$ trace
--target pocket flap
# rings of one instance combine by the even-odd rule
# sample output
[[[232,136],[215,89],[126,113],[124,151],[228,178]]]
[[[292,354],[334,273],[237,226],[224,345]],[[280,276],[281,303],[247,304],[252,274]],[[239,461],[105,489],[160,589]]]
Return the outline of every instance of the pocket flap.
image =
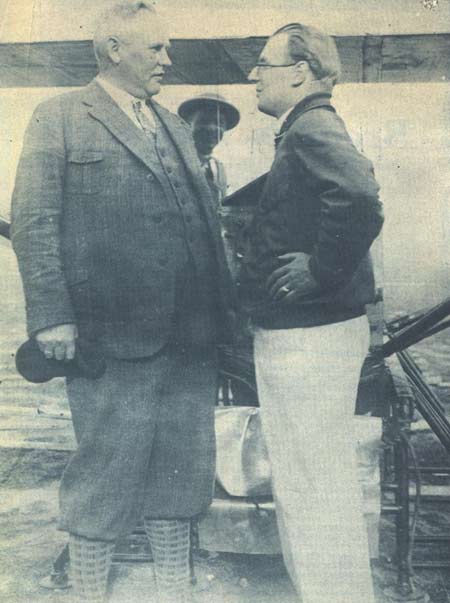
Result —
[[[97,162],[103,160],[103,153],[99,151],[79,150],[81,151],[73,151],[69,153],[68,157],[68,161],[73,163],[82,164]]]
[[[67,270],[65,273],[66,282],[68,287],[72,287],[83,283],[88,280],[88,273],[87,269],[81,268],[75,268],[77,269]]]

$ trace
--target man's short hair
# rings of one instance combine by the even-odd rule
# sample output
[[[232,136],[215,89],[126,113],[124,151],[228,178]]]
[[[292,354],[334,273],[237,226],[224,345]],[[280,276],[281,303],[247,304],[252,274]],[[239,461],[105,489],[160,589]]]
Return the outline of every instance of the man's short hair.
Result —
[[[138,18],[145,13],[156,15],[155,9],[149,0],[122,0],[107,8],[98,18],[93,40],[95,54],[99,67],[102,68],[108,64],[107,45],[108,38],[112,35],[119,35],[125,31],[128,23]]]
[[[340,61],[335,42],[332,37],[321,32],[315,28],[310,26],[306,26],[299,23],[293,23],[282,27],[273,33],[271,37],[281,34],[286,34],[288,37],[288,51],[291,59],[296,62],[303,60],[308,62],[310,68],[316,79],[328,84],[331,89],[337,81],[340,73]]]

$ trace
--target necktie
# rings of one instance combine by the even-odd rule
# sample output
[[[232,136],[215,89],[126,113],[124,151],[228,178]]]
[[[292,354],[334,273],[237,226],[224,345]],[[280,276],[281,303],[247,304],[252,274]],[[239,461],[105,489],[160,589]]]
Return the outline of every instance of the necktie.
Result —
[[[155,136],[155,125],[145,112],[143,110],[142,105],[142,101],[138,100],[133,102],[133,108],[136,118],[142,129],[147,136]]]

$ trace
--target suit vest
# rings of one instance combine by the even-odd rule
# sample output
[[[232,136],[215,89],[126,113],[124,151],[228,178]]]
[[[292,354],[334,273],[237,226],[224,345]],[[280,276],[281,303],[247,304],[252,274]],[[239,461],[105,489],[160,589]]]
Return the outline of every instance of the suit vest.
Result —
[[[177,296],[175,307],[177,314],[177,322],[176,337],[188,343],[202,344],[215,339],[217,327],[218,297],[217,274],[213,244],[203,211],[195,194],[189,175],[174,143],[161,121],[155,115],[156,129],[156,136],[149,136],[149,142],[153,147],[154,152],[160,163],[163,176],[160,180],[165,196],[165,200],[173,209],[177,208],[182,225],[181,231],[185,236],[177,242],[178,252],[186,258],[185,268],[177,284]]]

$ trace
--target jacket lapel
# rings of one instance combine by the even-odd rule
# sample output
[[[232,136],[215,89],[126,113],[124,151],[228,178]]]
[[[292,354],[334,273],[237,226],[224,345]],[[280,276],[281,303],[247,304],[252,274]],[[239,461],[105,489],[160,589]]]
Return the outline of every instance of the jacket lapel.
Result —
[[[156,102],[152,101],[151,106],[155,113],[167,130],[172,141],[184,162],[190,174],[194,177],[197,175],[199,163],[192,137],[187,125],[185,126],[180,123],[178,118],[173,115],[166,109]]]
[[[153,101],[151,104],[154,111],[161,122],[166,128],[171,139],[178,151],[183,161],[191,179],[194,187],[198,192],[200,201],[204,207],[211,226],[217,223],[216,210],[209,185],[201,169],[197,154],[191,134],[187,126],[180,124],[178,119],[162,106]]]
[[[161,167],[155,155],[151,150],[148,139],[145,133],[139,129],[119,107],[101,86],[94,81],[89,84],[86,88],[86,92],[83,101],[89,108],[88,112],[95,119],[99,121],[125,146],[153,172],[157,176],[161,174]]]
[[[165,127],[173,143],[177,149],[191,179],[194,189],[198,194],[198,200],[204,212],[216,251],[216,255],[220,268],[220,284],[223,289],[222,293],[224,300],[229,298],[229,274],[224,252],[216,206],[213,199],[210,187],[201,168],[194,142],[189,127],[180,124],[179,119],[153,100],[152,108]]]
[[[99,121],[125,146],[138,158],[158,177],[163,181],[164,175],[159,161],[151,150],[147,136],[140,130],[116,104],[105,90],[93,80],[86,88],[83,101],[89,108],[88,112],[95,119]],[[169,134],[183,161],[192,180],[193,185],[199,194],[199,199],[204,209],[207,220],[216,240],[220,235],[214,204],[209,186],[200,168],[196,153],[195,147],[187,128],[180,124],[177,118],[157,103],[152,102],[152,107]]]

